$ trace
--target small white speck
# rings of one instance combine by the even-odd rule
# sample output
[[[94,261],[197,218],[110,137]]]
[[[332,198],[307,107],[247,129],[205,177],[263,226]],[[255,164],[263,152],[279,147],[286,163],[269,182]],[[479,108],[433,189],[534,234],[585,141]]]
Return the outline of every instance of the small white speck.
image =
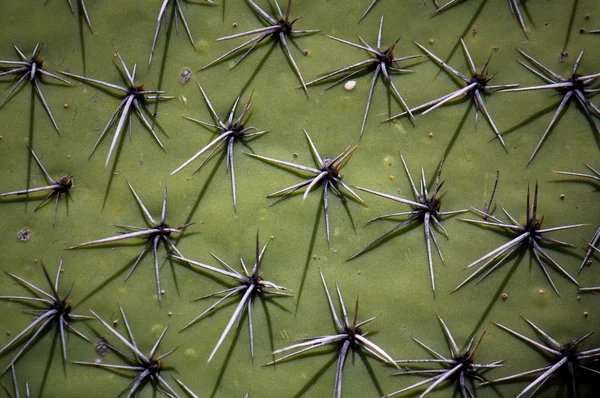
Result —
[[[344,84],[344,89],[348,91],[349,91],[353,90],[356,86],[356,81],[352,80],[348,81]]]
[[[102,359],[98,358],[96,358],[95,361],[96,364],[100,364],[102,363]]]

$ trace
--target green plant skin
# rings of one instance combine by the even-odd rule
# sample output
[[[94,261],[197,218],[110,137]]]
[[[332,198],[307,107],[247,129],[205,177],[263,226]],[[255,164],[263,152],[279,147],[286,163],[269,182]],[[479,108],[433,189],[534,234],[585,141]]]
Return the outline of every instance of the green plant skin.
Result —
[[[432,298],[422,228],[410,229],[350,263],[346,259],[394,224],[382,221],[364,225],[371,217],[410,209],[364,193],[368,209],[350,202],[356,232],[339,200],[330,200],[332,246],[327,248],[322,217],[317,222],[316,239],[297,311],[297,298],[282,301],[290,313],[269,306],[273,347],[263,309],[257,301],[254,313],[255,361],[251,361],[246,321],[232,349],[232,332],[208,367],[205,362],[234,308],[218,312],[181,333],[175,332],[211,303],[191,300],[219,289],[223,285],[178,264],[161,266],[161,283],[166,293],[157,305],[152,257],[147,255],[126,283],[127,262],[135,259],[144,244],[63,251],[69,246],[115,234],[115,224],[139,225],[140,215],[125,181],[132,183],[153,215],[160,212],[164,184],[169,188],[168,221],[173,226],[195,220],[177,246],[186,257],[216,266],[210,251],[236,267],[240,255],[251,262],[257,228],[262,238],[273,237],[262,265],[264,276],[298,294],[321,194],[292,198],[272,207],[265,195],[300,181],[298,177],[243,155],[245,147],[236,148],[237,214],[232,211],[230,178],[220,165],[192,216],[193,205],[217,162],[211,161],[193,176],[191,166],[171,178],[167,175],[211,140],[212,134],[180,116],[211,120],[194,80],[182,86],[179,74],[189,67],[219,114],[225,114],[268,50],[267,44],[230,71],[236,57],[201,72],[195,72],[242,41],[215,42],[216,38],[260,27],[260,22],[244,2],[227,1],[224,17],[222,6],[183,6],[196,44],[193,49],[182,27],[170,36],[161,89],[180,98],[158,105],[158,120],[169,136],[157,132],[168,150],[164,154],[138,120],[132,122],[132,136],[125,135],[116,167],[103,167],[112,136],[106,138],[88,162],[90,150],[119,100],[89,85],[42,87],[62,133],[58,137],[37,98],[34,102],[33,134],[30,142],[30,86],[26,87],[0,110],[0,193],[26,187],[29,144],[53,177],[71,173],[76,181],[67,215],[63,202],[59,204],[56,229],[52,230],[52,205],[33,212],[36,205],[21,198],[0,200],[0,269],[41,284],[38,260],[52,265],[64,258],[63,289],[75,282],[72,298],[79,314],[92,309],[105,319],[118,319],[118,304],[125,308],[139,346],[148,351],[166,324],[171,325],[160,347],[181,347],[165,361],[179,373],[171,372],[200,396],[230,397],[292,397],[309,384],[305,397],[331,396],[336,365],[329,366],[317,380],[310,381],[334,355],[314,356],[264,369],[272,350],[292,344],[295,339],[329,333],[333,328],[318,273],[320,269],[342,287],[347,303],[360,296],[360,313],[380,316],[368,325],[373,341],[397,358],[424,358],[427,354],[409,338],[414,336],[439,351],[447,346],[434,314],[444,317],[460,345],[487,326],[489,330],[477,354],[478,363],[504,359],[506,367],[489,373],[491,379],[542,366],[545,358],[492,325],[491,320],[525,333],[521,314],[563,342],[600,328],[597,294],[577,294],[574,284],[553,272],[562,299],[555,295],[538,267],[526,255],[501,289],[514,260],[480,283],[449,294],[469,273],[462,268],[506,241],[506,236],[450,218],[444,224],[452,239],[439,238],[445,265],[433,254],[438,296]],[[313,165],[301,128],[308,130],[323,156],[338,154],[350,144],[361,144],[343,170],[344,182],[403,197],[411,195],[399,154],[414,168],[422,164],[430,181],[468,104],[447,105],[412,122],[404,118],[390,124],[379,122],[401,110],[395,99],[388,100],[385,85],[377,84],[362,141],[358,142],[370,77],[358,76],[356,89],[312,87],[307,99],[282,51],[274,49],[241,99],[254,89],[251,125],[271,132],[250,145],[256,154],[306,165]],[[552,112],[505,136],[509,152],[505,152],[481,116],[476,128],[472,110],[445,159],[442,209],[482,208],[491,193],[497,169],[500,173],[496,216],[505,208],[523,222],[527,187],[540,180],[539,214],[544,215],[544,227],[587,222],[590,226],[557,233],[552,237],[574,243],[573,255],[550,249],[551,256],[575,275],[586,245],[600,222],[597,186],[549,173],[553,170],[584,171],[586,162],[597,168],[600,152],[586,119],[571,105],[528,168],[526,162],[550,120]],[[519,64],[518,47],[566,77],[581,49],[587,50],[580,68],[584,73],[600,73],[600,37],[577,34],[579,27],[591,28],[600,16],[600,4],[592,0],[580,0],[564,64],[559,61],[572,7],[569,1],[528,1],[535,26],[525,15],[530,37],[527,41],[504,1],[489,1],[474,24],[478,30],[463,37],[477,65],[481,64],[494,46],[499,47],[489,66],[498,84],[517,83],[526,86],[543,83]],[[291,16],[303,16],[294,27],[313,30],[355,42],[357,33],[371,44],[383,13],[385,17],[382,44],[385,48],[399,38],[396,56],[420,53],[413,40],[445,58],[479,5],[472,0],[431,19],[432,5],[416,1],[380,1],[360,25],[356,24],[369,1],[306,1],[294,2]],[[146,67],[160,1],[111,2],[89,0],[85,2],[94,28],[93,35],[82,20],[87,77],[121,84],[113,55],[116,47],[130,67],[138,62],[138,81],[150,89],[157,88],[165,51],[165,33],[161,30],[151,68]],[[0,60],[16,60],[13,43],[29,53],[39,39],[46,68],[83,74],[79,21],[62,1],[26,2],[3,2],[0,20]],[[56,345],[43,392],[47,397],[115,397],[129,380],[107,372],[67,364],[65,375]],[[291,49],[306,81],[364,59],[365,54],[319,34],[295,40],[301,51]],[[344,397],[374,397],[400,389],[421,379],[392,377],[394,369],[369,359],[381,393],[358,357],[348,359],[344,371]],[[485,102],[501,132],[559,101],[553,91],[495,94]],[[413,65],[414,74],[392,77],[409,106],[415,106],[456,89],[456,84],[431,61]],[[38,394],[53,340],[45,337],[17,363],[18,378]],[[0,309],[0,347],[32,321],[22,304],[3,302]],[[69,360],[94,361],[98,356],[93,345],[75,338],[68,340]],[[600,286],[597,258],[576,277],[583,286]],[[0,275],[0,294],[17,294],[21,289],[10,278]],[[514,396],[526,386],[526,381],[499,385],[502,396]],[[449,63],[463,73],[468,69],[459,48]],[[44,183],[43,174],[31,163],[31,187]],[[23,243],[14,239],[23,227],[31,228],[32,240]],[[560,384],[552,383],[538,395],[555,397]],[[446,385],[428,396],[448,397],[451,389]],[[587,339],[585,349],[600,346],[600,335]],[[85,297],[122,269],[122,273],[92,296]],[[582,378],[582,393],[594,393],[591,381]],[[478,391],[478,397],[498,396],[490,387]],[[97,322],[88,322],[100,336],[105,333]],[[103,206],[107,183],[114,172],[111,187]],[[86,325],[81,328],[87,336],[96,336]],[[0,358],[2,364],[10,362],[10,353]],[[0,81],[2,93],[11,80]],[[477,324],[492,303],[482,325]]]

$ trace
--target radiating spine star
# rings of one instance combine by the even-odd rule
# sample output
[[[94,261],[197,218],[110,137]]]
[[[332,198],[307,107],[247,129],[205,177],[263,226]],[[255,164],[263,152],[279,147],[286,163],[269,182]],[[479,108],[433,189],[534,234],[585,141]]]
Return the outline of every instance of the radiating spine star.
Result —
[[[294,351],[266,364],[269,365],[275,364],[298,356],[314,349],[322,347],[330,344],[336,345],[338,349],[338,357],[333,397],[336,398],[341,398],[342,394],[342,384],[343,370],[349,350],[363,350],[382,362],[397,367],[398,366],[390,355],[377,345],[366,338],[369,332],[363,332],[361,328],[378,317],[370,318],[361,322],[357,322],[358,308],[359,301],[357,296],[353,322],[350,323],[345,305],[338,285],[336,283],[336,289],[343,315],[339,317],[334,306],[323,274],[320,272],[321,278],[328,302],[330,311],[336,328],[337,334],[305,338],[303,342],[295,344],[277,350],[272,354],[279,354],[285,352]]]
[[[0,60],[0,69],[8,68],[8,70],[0,72],[0,77],[11,75],[15,75],[14,80],[18,80],[12,86],[5,98],[0,104],[0,109],[12,98],[12,94],[23,84],[29,79],[46,112],[50,118],[55,129],[60,135],[58,126],[40,87],[38,81],[44,76],[54,79],[67,84],[72,84],[69,82],[43,68],[43,61],[39,58],[40,50],[40,43],[38,42],[35,47],[29,60],[15,44],[14,47],[21,60],[19,61]]]
[[[480,71],[478,72],[463,39],[459,38],[468,64],[471,77],[469,77],[456,70],[423,46],[415,42],[416,45],[420,48],[433,60],[441,67],[452,76],[463,82],[465,86],[451,93],[413,108],[409,111],[413,112],[422,111],[420,115],[424,115],[445,104],[466,98],[470,98],[475,106],[476,112],[476,123],[478,120],[478,115],[480,111],[484,116],[489,125],[506,150],[506,145],[489,112],[485,104],[484,95],[492,94],[505,89],[516,87],[519,84],[489,85],[490,81],[495,77],[494,73],[491,77],[488,73],[488,67],[494,51],[493,49]],[[405,115],[410,112],[403,112],[386,119],[389,121]]]
[[[435,295],[435,282],[431,250],[431,242],[432,240],[442,261],[443,257],[434,233],[436,229],[448,238],[447,232],[438,218],[441,216],[448,216],[468,211],[467,209],[441,212],[441,200],[438,194],[445,181],[440,182],[443,163],[443,158],[440,162],[435,180],[432,189],[428,189],[428,185],[425,175],[423,167],[421,167],[421,173],[420,190],[418,191],[403,157],[401,156],[405,171],[410,182],[415,200],[406,199],[382,193],[365,188],[357,187],[357,189],[388,199],[405,204],[410,205],[413,209],[410,211],[388,214],[376,217],[367,222],[398,217],[408,217],[393,228],[376,239],[350,257],[351,260],[363,254],[386,240],[398,230],[411,223],[418,220],[422,220],[424,228],[425,238],[432,289]]]
[[[362,44],[358,44],[327,35],[327,37],[350,46],[367,51],[372,57],[362,61],[332,72],[321,77],[306,83],[307,86],[319,83],[341,75],[342,77],[333,83],[330,88],[356,75],[369,69],[374,69],[366,107],[362,122],[360,136],[363,134],[371,102],[375,85],[380,74],[394,96],[409,115],[413,117],[410,109],[389,76],[394,72],[399,73],[411,73],[411,70],[398,68],[395,64],[398,62],[422,57],[422,55],[415,55],[400,57],[395,57],[394,52],[397,42],[392,45],[385,50],[381,51],[381,46],[382,30],[384,18],[382,14],[378,32],[376,48],[371,47],[359,35],[359,39]]]
[[[558,121],[559,117],[570,102],[574,99],[578,108],[583,112],[590,125],[596,134],[600,135],[600,129],[594,120],[592,116],[600,117],[600,109],[589,99],[600,91],[600,87],[590,88],[590,86],[600,78],[600,73],[588,75],[581,75],[577,73],[584,51],[581,51],[574,65],[573,74],[568,78],[564,78],[557,74],[523,51],[519,49],[520,54],[531,63],[534,67],[528,65],[519,61],[524,67],[546,82],[546,84],[538,86],[525,87],[502,90],[502,92],[514,92],[553,89],[557,90],[563,97],[545,132],[543,134],[528,161],[528,165],[532,161],[543,143]]]
[[[261,136],[269,132],[267,130],[259,131],[254,127],[244,127],[247,120],[248,113],[252,104],[252,95],[248,100],[239,117],[235,119],[236,110],[241,97],[241,93],[236,99],[225,121],[222,120],[215,111],[208,97],[202,88],[198,83],[198,86],[207,105],[211,113],[214,123],[210,123],[185,116],[185,118],[199,124],[204,127],[216,130],[216,137],[199,151],[169,175],[173,175],[180,171],[187,166],[204,153],[210,150],[209,154],[201,163],[196,170],[197,171],[209,160],[213,157],[222,146],[226,146],[226,170],[231,173],[232,194],[234,210],[236,210],[237,201],[234,165],[234,146],[236,142],[240,142],[246,146],[246,140],[250,140]]]
[[[566,370],[569,376],[568,383],[569,397],[577,397],[576,374],[578,370],[584,370],[594,374],[597,378],[600,374],[600,371],[586,366],[587,364],[600,359],[600,348],[583,351],[579,349],[580,344],[590,337],[593,332],[587,334],[580,337],[571,343],[564,345],[560,343],[528,319],[523,318],[531,327],[535,331],[542,343],[540,343],[505,326],[495,323],[500,328],[506,331],[521,340],[529,344],[538,350],[546,357],[550,357],[549,365],[536,369],[515,374],[486,382],[480,384],[480,386],[488,385],[494,383],[507,381],[541,373],[541,374],[514,398],[519,398],[525,396],[529,393],[528,397],[533,397],[536,393],[552,376],[557,374],[562,370]]]
[[[60,72],[66,75],[92,85],[97,85],[123,92],[125,94],[116,110],[112,115],[102,131],[91,152],[89,157],[91,157],[102,140],[118,118],[118,122],[115,129],[113,138],[104,167],[108,166],[111,156],[125,125],[125,122],[129,119],[131,131],[131,117],[134,111],[162,149],[166,150],[157,136],[152,126],[144,115],[144,111],[151,118],[151,112],[146,108],[147,100],[164,100],[176,98],[172,96],[163,95],[165,91],[153,90],[145,90],[143,85],[136,85],[135,82],[137,64],[135,64],[131,73],[118,52],[115,53],[120,62],[127,77],[125,83],[129,87],[124,87],[94,79],[81,76],[66,72]]]
[[[55,202],[53,220],[53,228],[55,227],[57,210],[58,205],[61,195],[65,194],[67,202],[69,198],[69,192],[74,186],[73,176],[69,175],[65,175],[58,180],[53,179],[46,170],[34,151],[30,149],[34,159],[42,171],[49,185],[4,193],[0,193],[0,198],[3,197],[13,195],[22,195],[36,192],[49,191],[48,193],[34,211],[37,211],[45,203],[55,197]]]
[[[187,22],[180,3],[180,0],[163,0],[157,19],[156,27],[153,39],[151,51],[149,57],[148,65],[150,65],[152,61],[155,48],[163,18],[166,14],[169,3],[175,8],[174,13],[176,26],[178,26],[178,19],[181,19],[182,22],[192,46],[194,46],[194,41]],[[216,4],[211,0],[204,0],[205,3]]]
[[[558,291],[544,264],[544,260],[578,287],[579,283],[542,248],[541,244],[550,243],[562,246],[573,246],[566,242],[546,237],[547,233],[581,227],[587,224],[577,224],[547,228],[542,228],[543,218],[537,220],[538,192],[538,185],[537,181],[532,205],[530,199],[530,191],[528,186],[526,209],[527,218],[525,224],[520,224],[507,210],[501,208],[510,221],[505,222],[494,216],[473,208],[471,210],[482,216],[486,216],[493,221],[486,221],[467,219],[460,220],[471,223],[496,228],[516,234],[514,238],[471,263],[465,268],[470,268],[484,262],[480,267],[454,289],[456,291],[486,270],[478,281],[482,280],[507,261],[515,251],[524,246],[529,249],[555,292],[559,295]]]
[[[224,294],[222,297],[183,327],[184,330],[191,326],[208,314],[215,310],[219,305],[230,297],[237,294],[241,297],[238,304],[209,357],[207,362],[211,361],[237,319],[239,324],[247,311],[250,336],[250,348],[252,359],[254,355],[253,327],[252,314],[252,310],[256,297],[283,296],[290,296],[283,292],[287,288],[275,284],[262,278],[259,273],[261,262],[268,245],[268,241],[260,250],[259,241],[259,237],[257,232],[256,241],[256,251],[255,262],[250,272],[246,266],[244,260],[240,257],[243,273],[239,272],[215,255],[211,254],[225,269],[218,268],[179,256],[173,256],[173,258],[187,263],[198,268],[232,278],[236,281],[236,285],[196,299],[199,300]]]
[[[203,67],[200,69],[205,69],[227,58],[237,52],[250,45],[249,49],[235,62],[234,67],[238,64],[264,40],[270,37],[273,39],[274,44],[281,43],[285,54],[292,65],[295,73],[299,79],[306,94],[308,95],[305,82],[299,69],[291,53],[287,42],[286,37],[292,38],[295,35],[301,35],[317,33],[320,30],[293,30],[293,24],[301,17],[298,17],[290,21],[289,19],[292,0],[288,0],[285,16],[276,0],[274,2],[278,13],[279,21],[272,17],[251,0],[247,0],[254,12],[259,16],[261,21],[265,26],[260,28],[232,35],[219,38],[217,41],[229,40],[247,36],[256,35],[242,44],[234,48]]]
[[[174,353],[178,347],[156,357],[157,349],[169,326],[165,327],[150,351],[148,355],[143,354],[137,345],[123,309],[120,306],[120,310],[128,334],[128,338],[122,335],[118,332],[105,321],[95,312],[90,310],[95,317],[116,337],[130,350],[132,351],[133,357],[131,358],[114,347],[109,344],[109,349],[117,354],[127,362],[127,365],[107,364],[96,362],[73,361],[74,364],[96,367],[106,369],[110,371],[131,371],[137,374],[124,390],[119,393],[119,397],[127,392],[127,397],[137,396],[145,384],[149,382],[157,390],[168,397],[174,397],[178,398],[179,396],[161,375],[161,371],[166,369],[163,363],[164,359]],[[186,386],[178,381],[181,385]]]
[[[472,337],[464,351],[461,351],[450,331],[442,318],[438,316],[450,351],[450,357],[446,357],[440,354],[414,337],[413,340],[426,350],[434,359],[400,360],[394,361],[398,364],[441,364],[444,368],[412,370],[397,373],[397,375],[420,375],[428,378],[407,387],[387,395],[385,397],[391,397],[422,386],[431,383],[429,387],[419,396],[421,398],[427,395],[445,381],[451,380],[456,384],[456,388],[460,393],[463,398],[468,398],[475,397],[475,390],[469,387],[468,382],[474,382],[474,380],[481,382],[485,381],[481,374],[493,368],[502,367],[502,361],[497,361],[485,364],[473,363],[473,356],[478,349],[488,329],[485,329],[473,347],[475,336]],[[433,373],[434,377],[430,377]]]
[[[341,153],[334,158],[326,157],[321,157],[307,131],[303,129],[306,138],[314,160],[316,168],[300,165],[294,163],[278,160],[249,153],[246,154],[260,160],[290,169],[308,173],[314,175],[302,182],[272,193],[267,196],[269,198],[278,197],[274,204],[288,197],[300,189],[305,188],[303,196],[304,201],[310,192],[321,182],[323,186],[323,202],[325,218],[326,236],[329,247],[330,245],[330,236],[329,207],[328,198],[330,191],[344,201],[349,197],[363,205],[366,206],[362,199],[356,194],[352,188],[342,181],[342,177],[340,174],[341,169],[352,154],[359,147],[357,145],[353,147],[349,146]]]
[[[9,276],[35,296],[0,296],[0,300],[18,301],[37,308],[26,312],[35,314],[36,318],[0,350],[0,356],[21,342],[26,334],[31,334],[17,353],[11,360],[2,373],[3,374],[16,363],[38,338],[40,334],[50,328],[59,332],[61,344],[63,361],[67,361],[66,334],[69,331],[89,342],[88,338],[72,326],[70,322],[76,320],[88,320],[93,318],[72,313],[72,305],[69,299],[73,286],[71,286],[65,296],[61,298],[59,294],[59,281],[63,266],[63,261],[61,260],[58,267],[55,282],[52,282],[43,263],[41,265],[45,279],[50,287],[50,293],[16,275],[6,272]],[[35,304],[42,305],[42,309]]]
[[[597,245],[600,239],[600,225],[589,242],[585,242],[589,245],[580,267],[579,273],[589,261],[591,255],[594,250],[600,251],[597,247]],[[600,182],[600,172],[592,167],[588,164],[585,165],[595,174],[589,174],[572,172],[562,171],[553,171],[553,173],[572,176],[581,177],[591,179]]]
[[[133,264],[126,278],[126,281],[136,268],[142,258],[152,246],[153,251],[155,276],[156,280],[158,301],[160,302],[162,293],[160,283],[158,253],[158,246],[162,242],[168,254],[172,252],[182,257],[182,255],[173,242],[171,238],[171,234],[182,233],[184,229],[194,223],[188,223],[176,228],[173,228],[166,224],[167,199],[167,188],[164,189],[161,217],[159,222],[156,221],[145,206],[131,184],[127,183],[136,201],[143,213],[145,220],[148,225],[143,227],[135,226],[119,225],[117,226],[131,232],[125,232],[118,235],[92,241],[69,247],[68,249],[75,249],[88,246],[108,244],[132,238],[146,238],[147,242],[144,248]]]

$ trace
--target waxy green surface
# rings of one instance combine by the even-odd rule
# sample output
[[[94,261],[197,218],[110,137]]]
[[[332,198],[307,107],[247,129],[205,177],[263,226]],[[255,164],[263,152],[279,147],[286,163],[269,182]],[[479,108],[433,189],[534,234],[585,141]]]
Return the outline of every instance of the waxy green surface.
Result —
[[[31,87],[27,85],[0,110],[0,193],[25,188],[30,167],[31,188],[46,183],[34,162],[28,163],[28,146],[32,146],[51,175],[73,174],[75,182],[67,212],[64,201],[59,205],[56,228],[52,228],[53,203],[33,213],[38,201],[13,198],[0,201],[0,268],[45,288],[39,262],[43,260],[52,275],[63,258],[62,293],[74,282],[72,298],[78,314],[92,309],[106,320],[120,319],[118,330],[125,333],[118,307],[124,307],[139,347],[148,351],[166,324],[171,325],[158,352],[180,347],[165,363],[178,377],[200,396],[241,397],[249,390],[252,397],[331,396],[335,373],[334,352],[298,359],[272,367],[261,367],[273,359],[270,353],[301,338],[334,332],[319,274],[322,270],[331,288],[338,282],[349,309],[360,296],[359,319],[380,316],[367,327],[371,339],[395,358],[429,358],[410,336],[447,355],[447,346],[435,315],[443,317],[461,346],[488,326],[489,330],[474,358],[479,362],[505,360],[505,368],[486,373],[492,379],[545,365],[545,357],[491,324],[493,320],[533,338],[522,314],[563,343],[600,328],[597,294],[578,294],[574,284],[550,270],[562,298],[555,294],[530,254],[509,262],[479,284],[471,283],[452,295],[451,291],[470,274],[463,267],[507,241],[507,236],[459,221],[460,215],[443,221],[451,239],[438,236],[445,264],[434,254],[436,297],[431,291],[422,226],[416,225],[355,260],[345,261],[356,251],[393,226],[391,222],[364,223],[372,217],[410,209],[361,192],[369,208],[348,202],[355,228],[338,198],[330,196],[331,249],[326,244],[323,218],[315,219],[321,198],[320,187],[303,202],[299,195],[271,207],[267,194],[301,181],[299,177],[244,155],[246,148],[236,147],[237,213],[233,211],[230,180],[224,165],[213,160],[192,176],[199,161],[172,177],[167,176],[211,140],[212,134],[180,116],[211,120],[194,80],[182,86],[179,75],[188,67],[205,90],[217,112],[224,116],[248,80],[241,104],[253,93],[251,125],[271,132],[250,144],[257,154],[310,166],[314,165],[301,129],[306,128],[323,156],[335,156],[350,144],[361,144],[343,170],[344,182],[410,198],[410,187],[399,157],[402,153],[415,177],[422,164],[429,180],[445,153],[443,211],[481,206],[489,200],[497,169],[500,175],[495,214],[502,218],[500,205],[524,222],[527,187],[540,183],[539,209],[546,227],[579,223],[591,225],[552,235],[579,247],[569,251],[547,251],[585,286],[599,286],[598,258],[577,275],[586,244],[600,223],[598,184],[551,174],[550,170],[586,171],[584,163],[600,168],[598,141],[583,115],[571,105],[528,168],[525,164],[551,118],[560,97],[553,91],[495,94],[485,103],[501,132],[547,108],[548,112],[506,135],[507,154],[481,115],[476,126],[472,109],[458,135],[454,133],[469,103],[448,105],[412,122],[405,118],[390,124],[380,122],[401,109],[381,82],[377,83],[363,139],[359,135],[371,74],[360,76],[355,89],[312,87],[307,98],[283,53],[277,46],[265,60],[271,44],[262,45],[231,71],[236,57],[201,72],[195,71],[243,41],[216,42],[216,38],[261,27],[260,21],[243,0],[214,5],[188,4],[184,11],[196,44],[193,49],[181,25],[167,39],[161,29],[151,69],[146,65],[161,1],[109,2],[86,0],[94,32],[61,1],[3,1],[0,8],[0,60],[17,60],[13,43],[29,55],[39,40],[45,67],[122,84],[113,54],[117,49],[129,67],[138,62],[138,81],[150,90],[158,87],[179,98],[158,105],[158,121],[166,133],[156,131],[168,150],[162,151],[136,117],[109,167],[103,167],[112,136],[107,136],[88,162],[89,151],[120,100],[87,84],[69,86],[44,84],[42,88],[61,130],[59,137],[36,97],[31,108]],[[420,54],[414,39],[445,60],[462,35],[478,67],[497,46],[489,67],[496,84],[538,85],[543,82],[519,64],[518,47],[563,76],[568,76],[581,49],[586,51],[579,70],[584,74],[600,73],[600,35],[579,35],[578,28],[600,28],[600,5],[593,1],[527,1],[529,40],[523,34],[506,1],[488,1],[477,18],[471,21],[482,1],[468,0],[432,19],[430,2],[380,0],[361,24],[357,23],[369,1],[296,1],[290,15],[303,17],[294,25],[355,42],[358,34],[373,46],[381,14],[385,16],[382,47],[397,41],[396,56]],[[194,220],[177,246],[186,257],[216,266],[210,251],[237,268],[240,255],[253,263],[255,231],[260,230],[261,242],[272,239],[261,266],[264,278],[291,289],[295,297],[277,300],[288,312],[269,304],[267,318],[259,301],[253,309],[255,358],[250,357],[247,321],[232,331],[210,365],[205,363],[235,307],[231,304],[181,333],[176,332],[211,303],[192,299],[224,288],[219,282],[161,257],[162,303],[157,302],[152,256],[147,255],[126,284],[127,264],[140,253],[143,243],[65,251],[68,246],[116,234],[115,224],[142,225],[142,216],[125,182],[129,180],[153,215],[161,211],[163,186],[169,185],[167,221],[172,227]],[[107,397],[117,395],[130,380],[99,369],[62,364],[59,345],[52,346],[52,333],[47,333],[16,365],[20,383],[29,382],[33,394],[51,397]],[[317,34],[297,39],[291,51],[306,81],[364,59],[365,53]],[[375,397],[401,389],[422,379],[392,376],[394,369],[369,358],[369,370],[357,355],[345,364],[343,390],[346,397]],[[456,84],[431,61],[412,63],[413,73],[392,78],[411,108],[456,89]],[[0,347],[33,320],[20,303],[2,302],[0,324]],[[99,356],[92,345],[72,335],[68,339],[69,360],[94,361]],[[528,384],[524,381],[478,390],[478,397],[514,396]],[[79,327],[92,341],[108,332],[95,320]],[[0,295],[25,293],[11,278],[0,276]],[[566,386],[553,379],[538,396],[566,396]],[[599,392],[597,379],[580,379],[582,397]],[[459,47],[448,63],[465,74],[469,70]],[[577,5],[565,62],[560,62],[573,5]],[[26,226],[33,232],[29,242],[16,241],[17,233]],[[453,387],[444,385],[429,396],[449,397]],[[584,349],[599,347],[600,339],[596,334],[586,341]],[[11,79],[2,79],[2,98],[8,91]],[[16,350],[1,357],[3,368]],[[113,353],[102,361],[120,363]],[[139,396],[152,396],[149,386]],[[307,256],[314,233],[313,254]],[[257,3],[270,12],[266,0]],[[12,385],[7,374],[1,382]]]

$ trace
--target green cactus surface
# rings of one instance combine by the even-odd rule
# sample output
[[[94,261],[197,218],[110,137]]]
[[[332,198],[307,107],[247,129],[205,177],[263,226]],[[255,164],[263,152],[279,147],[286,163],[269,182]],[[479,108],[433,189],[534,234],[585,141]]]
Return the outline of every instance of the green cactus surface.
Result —
[[[463,0],[445,9],[442,0],[379,0],[370,7],[370,0],[293,1],[275,0],[202,1],[0,0],[0,101],[11,95],[0,107],[0,194],[46,186],[45,191],[0,196],[0,359],[1,383],[15,397],[11,363],[23,398],[27,382],[31,397],[199,396],[204,397],[382,397],[407,388],[461,364],[461,370],[395,395],[439,397],[485,397],[600,397],[600,333],[592,334],[575,349],[569,344],[600,329],[600,297],[591,287],[600,287],[600,178],[600,155],[600,55],[600,3],[596,0]],[[477,277],[460,284],[489,259],[494,261],[480,272],[501,264],[479,282]],[[316,338],[317,347],[287,359],[280,358],[303,347],[304,338]],[[363,61],[347,79],[329,87],[347,74],[318,78]],[[533,153],[565,97],[568,102],[533,157]],[[455,92],[457,96],[429,111],[421,105]],[[495,383],[486,382],[541,368],[541,372]],[[262,33],[255,41],[213,64],[222,55]],[[161,5],[166,5],[149,65]],[[566,355],[562,357],[519,337],[515,333]],[[396,226],[396,230],[365,251],[358,252]],[[559,361],[566,366],[535,380]],[[447,71],[446,64],[467,77],[465,82]],[[552,88],[527,91],[517,89],[550,84]],[[262,28],[253,35],[218,40]],[[473,74],[461,38],[477,70]],[[125,87],[121,91],[88,79]],[[10,345],[33,322],[35,326]],[[505,244],[525,233],[512,247]]]

